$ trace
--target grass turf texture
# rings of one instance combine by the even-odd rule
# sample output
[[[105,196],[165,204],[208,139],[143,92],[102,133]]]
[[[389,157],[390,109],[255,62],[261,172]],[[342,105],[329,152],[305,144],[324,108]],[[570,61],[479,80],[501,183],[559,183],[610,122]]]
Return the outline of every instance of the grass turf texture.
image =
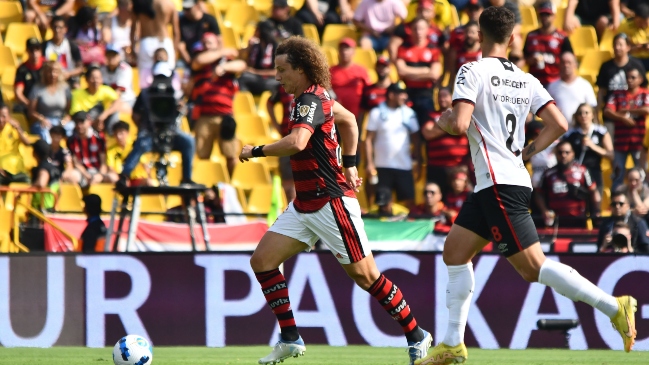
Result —
[[[550,365],[567,364],[576,365],[649,364],[649,352],[632,352],[628,354],[622,351],[602,350],[575,351],[554,349],[512,350],[489,350],[469,349],[469,359],[466,364],[495,365],[510,364],[521,365]],[[332,347],[321,345],[309,345],[305,356],[296,359],[290,358],[283,362],[288,365],[403,365],[409,363],[405,348],[376,348],[365,346]],[[257,360],[270,352],[270,346],[252,346],[248,347],[234,346],[223,348],[188,347],[155,347],[153,365],[204,365],[257,364]],[[0,348],[0,364],[23,365],[83,365],[112,365],[112,348],[96,349],[77,347],[58,347],[46,349],[20,348]]]

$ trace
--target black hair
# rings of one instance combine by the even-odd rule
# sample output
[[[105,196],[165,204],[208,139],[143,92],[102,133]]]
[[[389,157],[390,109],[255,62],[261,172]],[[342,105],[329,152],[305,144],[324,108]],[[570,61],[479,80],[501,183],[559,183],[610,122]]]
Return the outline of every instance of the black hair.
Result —
[[[464,25],[464,29],[465,29],[471,26],[478,26],[479,28],[479,23],[477,21],[471,20],[469,21]]]
[[[119,121],[113,125],[112,129],[112,133],[115,134],[119,131],[122,130],[130,131],[130,126],[129,124],[121,120]]]
[[[646,19],[649,18],[649,4],[645,3],[641,3],[635,6],[635,16],[637,17]]]
[[[637,65],[635,65],[630,62],[629,62],[627,66],[624,67],[624,71],[626,75],[627,74],[633,71],[637,71],[640,75],[642,77],[644,76],[642,71],[640,67]]]
[[[87,81],[88,80],[92,73],[92,72],[96,71],[100,71],[101,73],[101,69],[98,66],[92,65],[88,67],[84,75]]]
[[[556,145],[555,150],[558,150],[561,146],[566,145],[566,144],[570,146],[572,152],[574,153],[574,148],[573,148],[571,143],[567,140],[562,140]]]
[[[615,198],[619,196],[624,196],[626,199],[626,193],[624,191],[616,190],[611,193],[610,201],[611,199],[611,201]]]
[[[56,125],[51,127],[50,132],[49,130],[50,135],[55,135],[66,136],[66,132],[62,125]]]
[[[627,45],[630,45],[630,41],[628,37],[625,33],[619,33],[613,37],[613,43],[614,45],[616,41],[620,39],[624,39]]]
[[[155,11],[153,7],[153,0],[133,0],[132,5],[132,10],[135,15],[142,14],[147,16],[152,19],[156,18],[155,17]]]
[[[46,160],[49,156],[50,152],[50,145],[45,141],[41,139],[38,140],[31,144],[33,145],[32,146],[33,152],[37,159],[40,161]]]
[[[417,22],[423,21],[428,25],[430,25],[429,21],[427,20],[423,17],[418,15],[410,22],[410,25],[413,29],[419,23]]]
[[[507,44],[511,36],[516,23],[515,16],[513,12],[504,7],[491,6],[482,12],[479,19],[480,28],[484,36],[485,36],[494,42],[500,44]]]
[[[259,37],[261,41],[265,44],[275,44],[277,43],[274,36],[274,27],[271,22],[266,20],[267,21],[262,21],[257,24],[257,29],[259,32]]]
[[[63,22],[66,27],[67,27],[66,19],[63,16],[57,15],[53,17],[50,22],[50,26],[52,26],[57,22]]]

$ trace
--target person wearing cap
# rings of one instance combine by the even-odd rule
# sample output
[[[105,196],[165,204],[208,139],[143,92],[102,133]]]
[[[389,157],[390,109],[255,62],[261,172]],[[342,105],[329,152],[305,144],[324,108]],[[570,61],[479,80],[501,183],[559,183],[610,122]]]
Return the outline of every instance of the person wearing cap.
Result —
[[[567,34],[561,30],[557,29],[554,24],[556,10],[551,1],[542,1],[537,7],[537,13],[541,25],[539,29],[528,32],[523,51],[526,62],[529,67],[529,73],[536,77],[545,88],[549,84],[559,79],[559,61],[563,52],[572,52],[572,47]]]
[[[250,38],[248,45],[245,49],[241,50],[241,58],[247,61],[247,69],[240,75],[238,80],[241,91],[249,91],[255,96],[259,96],[266,91],[274,92],[279,86],[279,82],[275,80],[274,55],[278,44],[274,35],[274,28],[272,23],[268,21],[262,21],[258,23],[254,36]]]
[[[273,24],[274,28],[274,36],[278,43],[292,36],[304,36],[302,22],[295,17],[291,15],[291,9],[288,4],[287,0],[273,0],[273,4],[270,17],[267,20]]]
[[[457,73],[461,66],[467,63],[476,61],[482,58],[482,54],[479,37],[479,24],[474,21],[470,21],[463,26],[464,30],[463,43],[461,48],[450,48],[448,53],[449,55],[449,61],[451,72],[450,80],[455,80]]]
[[[46,33],[47,29],[50,25],[52,18],[59,16],[71,16],[74,12],[75,0],[56,0],[52,1],[48,0],[28,0],[26,1],[21,1],[24,9],[24,21],[27,23],[33,23],[37,25],[43,36]]]
[[[203,37],[203,42],[204,51],[195,56],[191,65],[193,72],[193,88],[190,99],[194,102],[194,117],[196,121],[194,128],[196,143],[196,153],[199,159],[209,159],[212,153],[214,142],[218,142],[222,153],[226,158],[228,170],[231,175],[237,162],[238,144],[234,134],[236,126],[233,116],[233,104],[234,96],[238,89],[236,74],[244,71],[247,67],[246,61],[235,59],[238,51],[225,48],[218,48],[218,43],[213,33],[206,33]]]
[[[399,0],[363,0],[357,7],[354,13],[354,17],[353,22],[362,34],[360,41],[361,48],[366,49],[374,49],[377,54],[383,52],[388,46],[389,40],[396,26],[395,24],[397,19],[402,20],[406,18],[407,14],[407,10],[403,1]]]
[[[631,54],[642,62],[645,69],[649,69],[649,4],[645,3],[640,3],[635,8],[635,17],[631,19],[627,19],[619,28],[619,32],[626,34],[631,42]]]
[[[133,88],[133,72],[131,66],[123,60],[120,51],[122,51],[117,45],[109,44],[106,47],[106,65],[101,67],[101,72],[104,85],[108,85],[116,91],[122,102],[122,106],[120,112],[126,114],[130,114],[135,101],[135,94]]]
[[[366,128],[365,151],[367,176],[378,176],[377,188],[384,187],[396,192],[398,201],[410,208],[414,205],[414,181],[420,177],[420,150],[419,125],[414,111],[406,105],[407,93],[402,83],[394,83],[388,87],[386,101],[370,111]],[[411,143],[413,152],[411,158]]]
[[[67,145],[71,153],[74,171],[69,178],[70,183],[79,184],[83,189],[91,185],[104,182],[109,183],[116,181],[115,177],[109,175],[106,163],[106,144],[105,140],[92,126],[93,123],[90,114],[84,111],[79,111],[72,115],[72,119],[75,124],[75,132],[72,137],[68,138]]]
[[[87,224],[78,241],[82,253],[103,252],[105,249],[105,238],[107,231],[106,227],[100,216],[102,211],[102,201],[100,196],[96,194],[89,194],[83,198],[84,206],[84,212],[87,217]]]
[[[16,70],[14,89],[16,101],[13,107],[13,111],[22,113],[27,116],[27,111],[29,104],[29,96],[34,86],[40,82],[40,70],[45,60],[42,54],[41,42],[37,38],[33,37],[26,40],[27,60],[19,66]]]
[[[63,76],[68,82],[72,89],[78,87],[80,74],[81,76],[84,71],[83,63],[80,51],[78,46],[67,38],[68,27],[65,18],[61,16],[55,16],[52,20],[50,24],[53,33],[53,37],[45,42],[43,48],[44,57],[48,60],[57,61],[63,66]]]
[[[304,2],[304,4],[300,10],[296,13],[296,17],[304,23],[315,25],[317,27],[321,37],[327,24],[345,24],[352,21],[354,13],[348,0],[309,0]],[[337,12],[339,8],[341,12]]]
[[[363,89],[370,84],[369,76],[366,68],[353,62],[353,58],[356,48],[356,41],[351,38],[342,38],[339,44],[339,63],[330,68],[332,89],[337,101],[356,116],[358,121],[361,121],[360,105]]]
[[[0,185],[7,185],[13,182],[27,182],[28,177],[24,175],[25,169],[23,158],[19,150],[20,144],[29,145],[30,143],[28,136],[22,129],[18,122],[11,118],[8,105],[0,105]]]
[[[446,41],[446,38],[444,34],[435,23],[435,5],[433,0],[422,0],[418,2],[416,19],[423,18],[429,23],[428,34],[429,41],[438,48],[443,48]],[[412,26],[414,19],[409,22],[403,22],[396,27],[393,34],[390,38],[388,46],[388,53],[392,62],[396,61],[399,47],[405,42],[409,42],[412,41]]]
[[[390,78],[390,61],[388,57],[382,55],[377,58],[375,69],[378,78],[377,82],[364,88],[361,101],[361,107],[364,112],[368,112],[372,109],[385,101],[386,97],[387,89],[392,82]]]
[[[112,44],[119,52],[123,60],[130,62],[134,61],[130,37],[133,13],[132,12],[132,4],[131,0],[117,0],[117,10],[113,15],[106,18],[102,24],[102,40],[104,44]]]
[[[54,194],[58,194],[60,186],[60,181],[61,177],[59,169],[53,165],[50,159],[50,145],[45,141],[41,139],[36,141],[32,144],[33,156],[38,165],[31,169],[31,176],[32,186],[36,188],[49,188]],[[55,199],[53,194],[47,193],[39,193],[32,196],[32,206],[42,210],[54,208]]]
[[[222,47],[221,33],[217,22],[214,16],[205,12],[203,8],[202,0],[184,0],[182,3],[183,10],[179,17],[180,37],[180,41],[178,51],[181,59],[186,65],[190,65],[193,54],[193,48],[201,42],[202,38],[205,33],[214,33],[217,37],[219,47]]]
[[[70,111],[72,115],[80,111],[84,111],[88,113],[93,121],[93,126],[96,131],[111,134],[111,129],[113,124],[119,121],[119,112],[122,108],[123,104],[118,94],[112,87],[103,84],[103,79],[101,69],[95,66],[92,66],[87,69],[85,76],[87,81],[88,87],[84,89],[77,89],[72,92],[72,97]]]

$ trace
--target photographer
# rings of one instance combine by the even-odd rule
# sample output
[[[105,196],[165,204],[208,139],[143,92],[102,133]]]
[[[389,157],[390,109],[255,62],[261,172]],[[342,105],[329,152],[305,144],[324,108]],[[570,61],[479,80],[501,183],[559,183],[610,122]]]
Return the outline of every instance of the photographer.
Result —
[[[174,96],[175,91],[172,85],[173,70],[167,62],[157,62],[153,68],[153,83],[147,88],[142,90],[134,105],[132,118],[138,127],[138,135],[131,151],[123,162],[123,167],[117,187],[124,187],[132,171],[139,163],[142,155],[153,150],[155,145],[156,152],[161,152],[171,150],[179,151],[182,156],[182,184],[192,184],[191,177],[193,156],[195,151],[194,142],[191,136],[177,129],[176,120],[179,113],[177,109],[177,100]],[[166,133],[171,137],[166,141],[162,138]],[[169,142],[169,146],[164,145]]]
[[[614,249],[622,249],[619,245],[614,244],[619,241],[614,240],[616,233],[625,233],[624,228],[629,231],[628,240],[628,244],[631,248],[630,252],[636,251],[647,252],[649,247],[649,238],[647,235],[649,229],[645,221],[632,213],[628,199],[624,192],[617,191],[612,193],[610,206],[611,210],[611,216],[605,219],[600,225],[597,242],[600,252],[619,252]],[[616,239],[621,241],[621,236]],[[628,246],[625,243],[624,247]]]
[[[629,225],[625,223],[620,221],[615,224],[608,240],[600,249],[600,252],[605,253],[633,253],[634,251],[633,247],[631,243],[632,239],[631,232]]]

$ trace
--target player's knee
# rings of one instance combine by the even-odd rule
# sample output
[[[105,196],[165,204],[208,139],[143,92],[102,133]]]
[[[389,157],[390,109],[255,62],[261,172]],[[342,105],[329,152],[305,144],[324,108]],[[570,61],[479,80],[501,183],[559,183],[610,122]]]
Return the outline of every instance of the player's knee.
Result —
[[[253,254],[250,259],[250,265],[254,273],[255,272],[260,272],[267,271],[269,270],[265,270],[265,262],[261,256],[254,253]]]
[[[348,276],[361,288],[364,290],[368,290],[374,282],[376,279],[372,279],[369,274],[362,272],[347,272]]]
[[[448,266],[462,265],[467,263],[465,259],[458,253],[458,251],[448,249],[444,249],[442,254],[444,263]]]
[[[539,271],[538,270],[530,269],[521,269],[523,270],[519,270],[519,274],[521,275],[523,279],[530,283],[538,282],[539,275]]]

